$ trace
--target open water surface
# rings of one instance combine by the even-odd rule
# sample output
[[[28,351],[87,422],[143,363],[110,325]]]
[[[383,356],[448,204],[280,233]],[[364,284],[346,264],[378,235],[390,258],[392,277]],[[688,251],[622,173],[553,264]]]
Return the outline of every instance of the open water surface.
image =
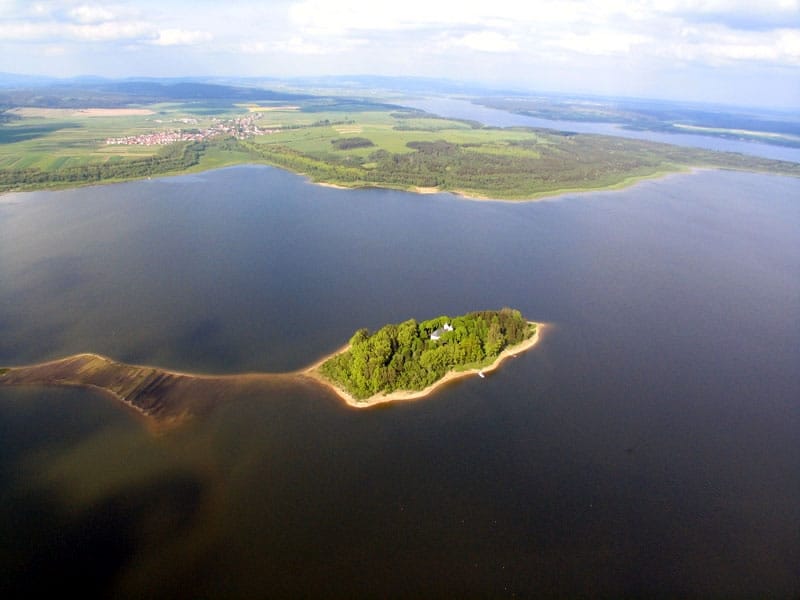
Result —
[[[486,377],[461,380],[425,400],[356,412],[313,386],[227,402],[210,416],[164,436],[152,437],[134,416],[104,397],[82,390],[0,388],[0,591],[17,595],[40,590],[137,597],[390,596],[798,596],[800,580],[800,180],[772,176],[708,171],[644,182],[623,191],[590,193],[530,204],[466,201],[447,195],[423,196],[384,190],[343,191],[315,186],[292,174],[266,167],[237,167],[196,175],[56,192],[4,195],[0,200],[0,365],[22,364],[84,351],[101,352],[121,360],[196,371],[294,370],[337,348],[359,327],[507,305],[549,325],[539,346]]]

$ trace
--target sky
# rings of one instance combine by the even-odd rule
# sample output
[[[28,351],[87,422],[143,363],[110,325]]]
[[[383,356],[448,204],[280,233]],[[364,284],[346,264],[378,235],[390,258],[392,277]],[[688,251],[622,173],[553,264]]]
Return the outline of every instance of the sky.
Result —
[[[543,92],[585,93],[714,102],[743,105],[800,108],[800,0],[391,0],[157,0],[94,2],[66,0],[0,0],[0,72],[67,77],[81,75],[116,77],[159,76],[236,76],[279,77],[364,74],[431,77]]]

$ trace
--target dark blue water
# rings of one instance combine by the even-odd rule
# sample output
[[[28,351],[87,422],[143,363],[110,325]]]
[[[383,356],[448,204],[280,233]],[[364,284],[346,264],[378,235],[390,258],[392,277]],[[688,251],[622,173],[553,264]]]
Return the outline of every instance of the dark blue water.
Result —
[[[108,399],[80,391],[0,389],[0,580],[15,593],[38,588],[80,587],[88,577],[97,593],[178,596],[336,595],[341,596],[719,595],[790,596],[800,593],[800,254],[800,181],[788,178],[712,171],[648,181],[624,191],[586,194],[531,204],[480,202],[379,190],[343,191],[314,186],[291,174],[264,167],[238,167],[198,175],[60,192],[7,195],[0,204],[0,364],[20,364],[88,350],[124,360],[215,372],[295,369],[340,346],[357,327],[507,305],[550,325],[540,345],[484,379],[461,380],[425,401],[354,412],[312,385],[228,401],[209,418],[157,439]]]
[[[610,123],[543,119],[509,112],[478,105],[468,101],[448,98],[429,98],[422,100],[412,100],[402,101],[403,105],[421,109],[444,117],[474,120],[489,126],[502,127],[518,126],[550,129],[583,133],[608,135],[718,151],[734,152],[771,159],[800,162],[800,148],[795,148],[695,134],[629,130],[618,124]]]

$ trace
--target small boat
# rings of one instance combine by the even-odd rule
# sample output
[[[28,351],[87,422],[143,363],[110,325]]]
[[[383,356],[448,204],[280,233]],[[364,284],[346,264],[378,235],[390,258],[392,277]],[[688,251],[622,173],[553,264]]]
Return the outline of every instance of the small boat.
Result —
[[[485,375],[481,369],[478,374],[480,378],[485,378]]]

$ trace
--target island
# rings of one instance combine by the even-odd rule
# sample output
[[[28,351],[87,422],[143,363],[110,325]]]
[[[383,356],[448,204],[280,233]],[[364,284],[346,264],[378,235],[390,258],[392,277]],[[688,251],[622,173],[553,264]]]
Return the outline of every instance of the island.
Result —
[[[500,310],[478,311],[455,317],[444,316],[421,322],[411,319],[401,323],[385,325],[374,333],[362,328],[353,335],[347,347],[309,370],[309,374],[328,384],[350,405],[360,407],[399,400],[412,399],[426,396],[445,383],[455,378],[473,374],[481,376],[497,367],[503,359],[533,347],[539,339],[539,324],[525,319],[518,310],[504,308]]]
[[[132,365],[93,353],[83,353],[32,365],[0,367],[0,385],[80,387],[96,390],[129,408],[153,431],[160,432],[176,427],[195,417],[207,414],[222,403],[264,394],[281,393],[304,386],[332,390],[351,407],[365,408],[381,403],[427,396],[452,379],[469,375],[482,375],[495,369],[506,358],[533,347],[538,341],[542,325],[523,318],[519,311],[506,308],[497,311],[481,311],[454,318],[444,316],[419,323],[412,319],[397,325],[387,325],[372,334],[361,328],[343,349],[306,368],[286,373],[250,373],[223,375],[185,373],[152,366]]]

